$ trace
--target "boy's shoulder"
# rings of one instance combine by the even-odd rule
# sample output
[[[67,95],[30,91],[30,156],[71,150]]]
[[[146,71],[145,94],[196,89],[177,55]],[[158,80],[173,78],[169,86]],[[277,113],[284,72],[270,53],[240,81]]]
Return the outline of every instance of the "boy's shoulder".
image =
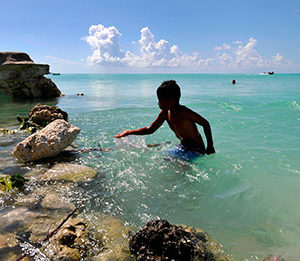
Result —
[[[187,113],[197,113],[195,112],[191,109],[183,105],[179,105],[181,106],[180,109],[182,112]]]

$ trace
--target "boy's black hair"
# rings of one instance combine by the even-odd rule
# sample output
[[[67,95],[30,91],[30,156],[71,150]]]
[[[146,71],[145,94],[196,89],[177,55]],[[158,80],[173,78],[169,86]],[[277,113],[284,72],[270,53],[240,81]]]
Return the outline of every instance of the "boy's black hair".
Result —
[[[179,98],[180,100],[181,94],[180,88],[178,85],[175,80],[167,80],[169,81],[165,81],[158,87],[157,91],[157,95],[158,99],[172,97],[179,103]]]

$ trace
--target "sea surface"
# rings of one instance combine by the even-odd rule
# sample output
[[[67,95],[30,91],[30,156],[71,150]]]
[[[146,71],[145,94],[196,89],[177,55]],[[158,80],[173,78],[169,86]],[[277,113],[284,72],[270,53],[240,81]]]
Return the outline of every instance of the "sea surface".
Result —
[[[96,168],[104,177],[99,181],[70,192],[70,198],[76,203],[84,204],[86,211],[92,213],[98,212],[111,214],[121,219],[125,224],[137,228],[154,218],[163,218],[174,224],[185,224],[200,228],[206,231],[217,241],[237,260],[261,260],[269,255],[281,256],[288,261],[300,261],[300,74],[251,75],[243,74],[183,74],[107,75],[64,74],[56,76],[49,76],[66,96],[47,101],[48,104],[56,104],[62,109],[68,112],[70,122],[82,129],[75,142],[78,148],[113,148],[108,152],[90,152],[77,159],[80,163]],[[135,137],[117,141],[112,137],[123,130],[138,128],[150,125],[159,112],[156,95],[156,89],[163,80],[175,79],[181,87],[182,96],[181,102],[207,119],[211,124],[216,154],[202,157],[191,162],[167,157],[165,152],[177,145],[178,141],[166,123],[152,135]],[[12,127],[17,125],[16,115],[25,116],[36,102],[14,102],[10,97],[0,96],[0,127]],[[0,148],[0,172],[5,173],[14,168],[9,151],[14,143],[3,139]],[[162,144],[148,149],[145,144]],[[233,79],[237,80],[235,86],[231,83]],[[204,135],[201,126],[198,130]],[[76,96],[81,92],[84,96]]]

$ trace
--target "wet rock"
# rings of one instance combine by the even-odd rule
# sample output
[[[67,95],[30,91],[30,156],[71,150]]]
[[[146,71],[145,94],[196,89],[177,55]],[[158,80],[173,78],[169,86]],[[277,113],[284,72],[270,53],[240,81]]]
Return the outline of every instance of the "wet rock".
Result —
[[[47,125],[51,122],[57,119],[62,119],[66,121],[68,121],[68,115],[67,113],[56,106],[45,105],[37,104],[31,110],[28,115],[29,120],[32,122],[44,127]]]
[[[35,64],[28,54],[24,53],[16,52],[0,52],[0,92],[6,95],[12,96],[18,99],[46,98],[59,97],[61,93],[54,83],[49,79],[44,77],[45,74],[49,74],[49,65],[45,64]]]
[[[83,219],[79,218],[70,218],[57,233],[51,239],[50,237],[49,243],[44,249],[50,258],[55,257],[55,260],[79,260],[82,258],[90,258],[100,252],[103,246],[102,237],[98,235],[93,234],[89,229],[87,223]]]
[[[4,210],[3,211],[0,216],[0,231],[14,231],[19,228],[23,226],[24,222],[38,217],[42,214],[40,213],[35,212],[28,210],[30,209],[23,207],[19,207],[21,208],[8,208]]]
[[[114,260],[121,261],[130,261],[134,260],[131,255],[128,247],[129,241],[129,228],[124,226],[124,224],[118,219],[112,216],[106,215],[100,215],[98,216],[94,215],[90,222],[90,226],[92,226],[103,235],[103,242],[104,246],[100,253],[92,258],[93,261],[116,261]]]
[[[179,226],[173,225],[164,220],[152,220],[146,224],[146,226],[136,233],[131,239],[129,244],[131,253],[134,254],[137,260],[151,260],[155,261],[160,260],[195,260],[202,261],[206,260],[217,261],[230,261],[231,259],[227,256],[223,254],[219,245],[210,239],[208,235],[202,231],[185,226]]]
[[[42,197],[41,196],[34,193],[31,193],[31,194],[24,196],[23,195],[18,197],[15,199],[15,203],[14,205],[18,207],[25,207],[29,209],[36,209],[39,205],[42,199]]]
[[[49,209],[66,209],[71,210],[75,209],[75,205],[72,203],[68,202],[61,197],[56,193],[51,192],[53,193],[49,193],[42,199],[41,203],[41,207]]]
[[[80,131],[80,129],[63,120],[58,119],[54,121],[49,124],[43,129],[32,135],[28,137],[23,141],[17,144],[14,148],[12,152],[14,156],[23,162],[29,162],[38,160],[44,158],[51,157],[57,155],[74,141]]]
[[[12,233],[7,233],[5,234],[0,234],[0,258],[1,260],[10,261],[14,261],[21,256],[22,252],[21,253],[21,248],[19,247],[19,243],[16,239],[16,235]],[[29,261],[32,259],[28,257],[26,257],[21,260],[25,261]]]
[[[57,180],[71,182],[77,182],[90,180],[95,176],[97,172],[92,168],[86,166],[74,164],[62,163],[58,163],[60,164],[56,164],[51,168],[40,176],[41,181],[42,180],[53,180],[53,181]]]

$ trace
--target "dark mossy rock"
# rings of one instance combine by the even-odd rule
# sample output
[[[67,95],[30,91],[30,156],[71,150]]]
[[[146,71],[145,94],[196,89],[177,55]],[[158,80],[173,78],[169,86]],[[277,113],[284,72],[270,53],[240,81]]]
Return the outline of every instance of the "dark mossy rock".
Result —
[[[129,245],[131,253],[135,256],[138,261],[146,260],[153,261],[169,260],[184,261],[192,260],[196,261],[230,261],[231,259],[223,253],[220,246],[215,242],[203,231],[186,226],[178,226],[170,224],[167,220],[153,220],[145,224],[147,225],[135,234],[130,241]]]

